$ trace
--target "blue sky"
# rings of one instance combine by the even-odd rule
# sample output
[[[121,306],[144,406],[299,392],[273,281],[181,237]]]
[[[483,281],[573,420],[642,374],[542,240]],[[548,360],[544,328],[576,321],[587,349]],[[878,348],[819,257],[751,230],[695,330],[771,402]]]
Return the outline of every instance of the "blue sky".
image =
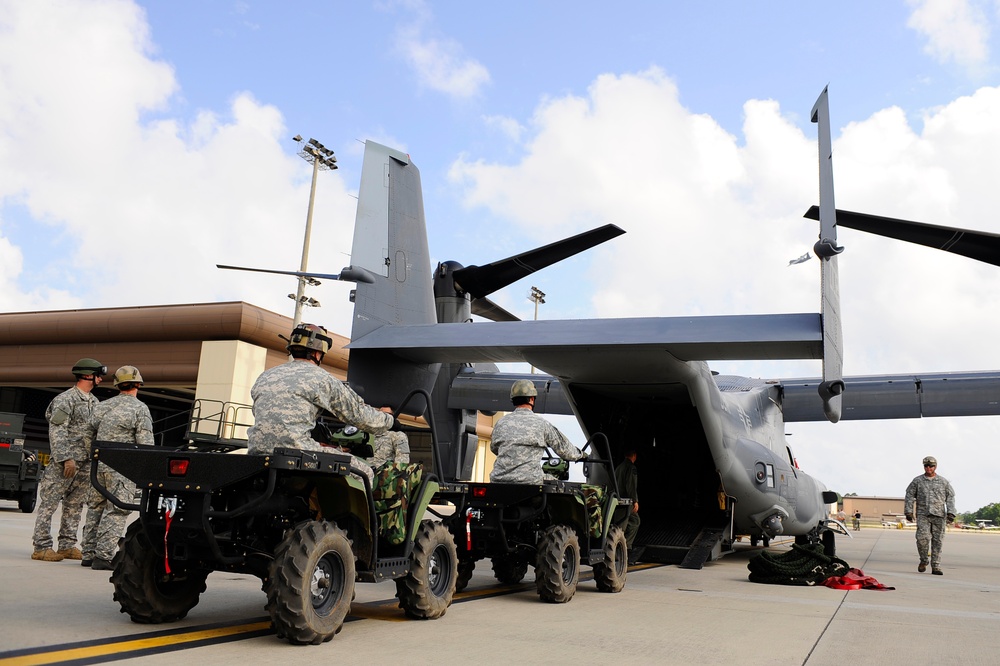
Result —
[[[336,152],[341,169],[320,175],[309,268],[332,273],[348,263],[363,140],[370,139],[407,151],[421,171],[433,259],[482,264],[612,221],[628,234],[494,295],[496,301],[525,318],[533,314],[528,289],[534,284],[548,294],[539,316],[553,318],[817,311],[819,286],[815,261],[789,267],[786,262],[811,248],[817,228],[800,216],[817,198],[815,129],[807,115],[822,88],[829,83],[838,207],[998,233],[997,153],[1000,148],[999,3],[982,0],[916,0],[816,3],[549,2],[545,3],[295,2],[0,0],[0,264],[0,310],[17,311],[241,300],[291,315],[291,278],[218,271],[216,262],[294,270],[299,264],[311,172],[290,139],[295,134],[316,138]],[[841,231],[846,373],[861,374],[1000,369],[994,337],[1000,318],[988,305],[1000,286],[997,269],[845,230]],[[799,464],[838,491],[899,496],[927,453],[937,456],[965,511],[998,500],[991,470],[1000,466],[996,418],[789,425]],[[344,334],[350,328],[346,285],[327,283],[308,292],[323,304],[306,316]],[[718,369],[765,377],[816,376],[818,363],[730,364]]]

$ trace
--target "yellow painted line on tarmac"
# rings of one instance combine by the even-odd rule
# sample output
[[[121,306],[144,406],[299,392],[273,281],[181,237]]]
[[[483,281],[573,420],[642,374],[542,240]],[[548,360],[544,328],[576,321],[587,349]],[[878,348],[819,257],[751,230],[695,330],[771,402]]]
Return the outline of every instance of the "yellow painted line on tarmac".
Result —
[[[394,599],[377,602],[353,603],[351,609],[348,619],[367,619],[394,622],[405,622],[410,620],[405,614],[403,610],[398,607],[398,601]]]
[[[182,645],[197,642],[209,643],[218,642],[222,639],[236,640],[250,636],[243,635],[257,632],[270,633],[272,628],[269,620],[245,624],[218,627],[195,631],[134,639],[127,637],[113,638],[79,647],[55,646],[33,650],[31,654],[23,654],[7,657],[0,656],[0,666],[32,666],[85,660],[90,663],[128,658],[140,655],[129,653],[145,653],[162,651],[166,648],[176,649]]]
[[[92,664],[132,658],[273,634],[270,620],[265,618],[255,621],[197,627],[188,630],[175,629],[135,636],[123,636],[89,641],[0,652],[0,666],[33,666],[65,663]],[[376,602],[354,603],[345,622],[367,619],[391,622],[405,622],[410,620],[398,606],[398,600],[394,598]],[[513,585],[496,585],[464,591],[455,595],[454,602],[458,603],[534,590],[536,584],[532,582]],[[657,563],[630,565],[629,572],[665,566]],[[580,576],[580,582],[592,580],[592,571]]]

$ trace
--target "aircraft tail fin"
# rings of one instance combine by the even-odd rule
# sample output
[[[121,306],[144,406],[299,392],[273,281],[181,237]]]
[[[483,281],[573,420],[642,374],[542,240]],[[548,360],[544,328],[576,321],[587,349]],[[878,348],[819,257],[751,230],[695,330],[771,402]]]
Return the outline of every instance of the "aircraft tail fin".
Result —
[[[830,422],[837,423],[842,416],[842,395],[845,385],[843,378],[843,345],[840,309],[838,256],[844,249],[837,245],[837,221],[834,194],[832,163],[832,146],[827,88],[825,88],[812,109],[811,121],[818,124],[820,199],[819,213],[820,229],[819,239],[814,246],[814,251],[821,263],[821,285],[822,299],[821,322],[823,333],[823,379],[818,389],[823,402],[824,413]]]
[[[351,338],[357,340],[385,325],[434,324],[436,317],[419,171],[406,154],[371,141],[366,141],[352,250],[352,266],[364,269],[375,277],[371,282],[359,282],[352,294],[354,309]],[[410,392],[419,387],[431,393],[441,364],[417,364],[393,357],[389,351],[352,350],[348,371],[348,383],[370,404],[398,407]],[[420,398],[407,405],[407,413],[422,414],[425,406]]]

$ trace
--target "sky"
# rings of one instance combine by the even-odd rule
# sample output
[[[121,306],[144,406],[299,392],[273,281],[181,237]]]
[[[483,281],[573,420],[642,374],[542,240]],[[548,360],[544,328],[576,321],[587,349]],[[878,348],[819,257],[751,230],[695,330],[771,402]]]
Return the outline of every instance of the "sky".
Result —
[[[294,270],[300,266],[312,171],[291,139],[297,133],[334,149],[340,169],[318,174],[308,265],[315,272],[336,272],[348,264],[364,140],[371,139],[407,152],[421,171],[432,261],[487,263],[611,222],[627,234],[496,293],[491,298],[521,318],[532,318],[531,285],[546,293],[538,318],[712,315],[819,311],[818,261],[788,265],[815,243],[818,226],[801,215],[818,200],[816,129],[808,115],[819,93],[829,85],[837,207],[1000,234],[997,154],[1000,148],[1000,2],[984,0],[847,0],[838,3],[622,2],[570,1],[482,3],[173,0],[0,0],[0,267],[0,311],[17,312],[240,300],[291,316],[295,278],[219,270],[216,263]],[[854,375],[1000,369],[1000,313],[989,305],[1000,289],[1000,270],[945,253],[842,229],[839,236],[845,374]],[[1000,469],[997,416],[948,419],[787,424],[799,466],[839,492],[899,497],[930,454],[956,489],[960,512],[1000,501],[993,470]],[[350,328],[349,285],[327,282],[306,292],[322,304],[303,316],[347,336]],[[714,369],[770,379],[819,376],[819,362],[713,363]]]

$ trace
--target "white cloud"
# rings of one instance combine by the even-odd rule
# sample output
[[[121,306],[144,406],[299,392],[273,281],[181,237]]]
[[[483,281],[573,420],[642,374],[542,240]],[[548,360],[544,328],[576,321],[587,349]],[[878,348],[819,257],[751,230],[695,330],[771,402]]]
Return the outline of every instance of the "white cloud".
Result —
[[[819,311],[817,262],[788,267],[787,262],[813,246],[817,224],[800,217],[819,197],[815,132],[803,133],[773,101],[747,101],[741,139],[727,134],[713,119],[682,107],[675,84],[657,69],[635,74],[597,77],[585,95],[545,100],[536,111],[520,158],[507,165],[461,158],[452,165],[451,179],[463,186],[468,207],[483,207],[518,230],[545,242],[611,221],[629,233],[592,252],[588,280],[595,284],[594,311],[598,316],[681,315]],[[1000,270],[935,250],[842,229],[839,241],[848,248],[840,259],[845,339],[845,372],[854,374],[1000,369],[995,333],[1000,327],[1000,311],[988,306],[990,295],[1000,292]],[[995,185],[994,157],[1000,147],[1000,127],[989,120],[1000,115],[1000,88],[986,88],[927,114],[921,131],[913,128],[900,110],[891,107],[833,133],[837,207],[934,223],[995,231],[1000,195]],[[855,424],[789,424],[802,466],[837,490],[899,495],[919,469],[919,458],[930,453],[946,460],[967,510],[994,500],[989,470],[1000,465],[1000,452],[984,444],[996,437],[997,420],[986,418]],[[817,376],[821,370],[815,361],[792,364],[754,364],[749,374],[770,377]],[[560,299],[547,284],[541,284],[553,304]]]
[[[12,239],[16,236],[37,260],[8,262],[0,310],[98,307],[240,299],[290,315],[293,306],[284,295],[295,290],[295,278],[220,271],[216,262],[289,270],[299,267],[311,172],[309,165],[282,150],[289,138],[281,112],[246,93],[237,94],[223,113],[205,111],[189,122],[171,115],[170,104],[179,87],[171,67],[149,56],[152,49],[142,12],[126,2],[41,2],[0,4],[0,72],[0,216],[0,247],[5,256],[15,260],[24,253]],[[310,268],[334,273],[347,263],[355,204],[336,172],[321,174],[316,199]],[[309,314],[336,331],[350,327],[346,286],[336,285],[309,290],[325,307]],[[42,229],[26,230],[15,222],[15,205],[23,207]],[[35,287],[39,282],[60,285],[61,290]]]
[[[483,86],[489,83],[490,77],[487,68],[474,59],[464,56],[462,47],[453,40],[437,40],[424,37],[418,27],[411,27],[400,31],[401,47],[404,56],[416,74],[421,85],[453,97],[468,98],[477,95]]]
[[[970,66],[982,64],[988,59],[990,26],[985,15],[976,4],[967,0],[907,0],[914,9],[907,23],[909,27],[926,36],[928,40],[925,51],[932,56],[942,62],[954,62],[961,65]]]
[[[789,233],[775,233],[774,225],[796,225],[787,219],[802,215],[811,200],[807,161],[809,142],[778,114],[776,103],[748,104],[748,146],[743,148],[710,117],[689,112],[679,103],[676,85],[657,68],[639,74],[599,77],[591,86],[586,97],[568,96],[547,101],[536,110],[521,162],[513,166],[460,160],[451,169],[452,180],[467,184],[466,201],[469,206],[484,206],[529,234],[548,240],[608,223],[617,224],[629,232],[602,249],[615,267],[612,275],[603,276],[593,302],[600,316],[697,313],[708,314],[758,311],[767,305],[789,308],[787,291],[798,291],[798,285],[782,291],[780,300],[772,287],[762,303],[745,298],[752,281],[775,283],[788,278],[787,259],[808,250]],[[761,262],[759,269],[735,282],[717,262],[745,258],[749,252]],[[700,281],[698,290],[671,288],[694,277]],[[764,186],[752,187],[758,179]]]
[[[525,130],[524,126],[514,118],[502,116],[484,116],[483,121],[487,126],[496,128],[511,140],[516,143],[520,142]]]

